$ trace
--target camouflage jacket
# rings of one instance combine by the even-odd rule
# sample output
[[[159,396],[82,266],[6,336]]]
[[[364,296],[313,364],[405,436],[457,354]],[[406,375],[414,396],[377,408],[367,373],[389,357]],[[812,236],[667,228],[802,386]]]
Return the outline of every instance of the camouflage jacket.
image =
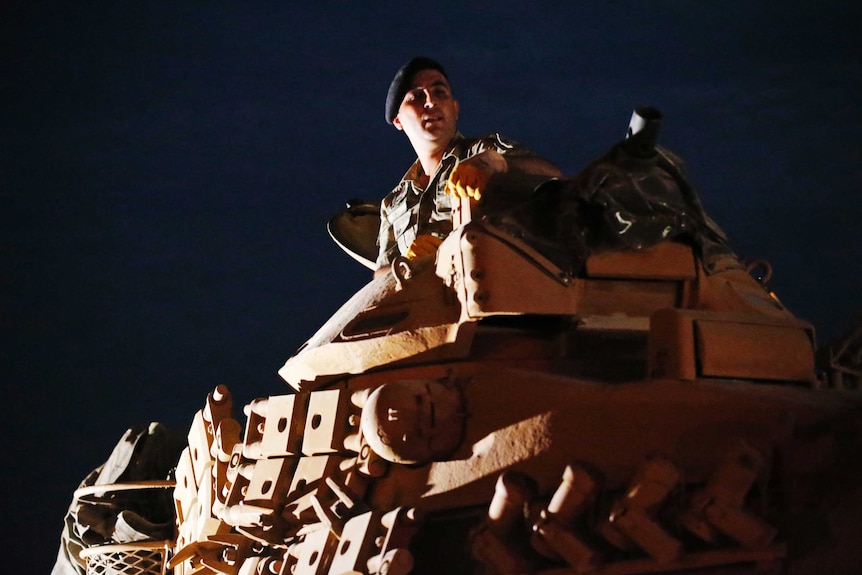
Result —
[[[424,173],[418,159],[409,169],[398,184],[381,202],[381,223],[378,240],[377,268],[389,265],[396,256],[405,254],[417,235],[431,234],[443,239],[452,229],[450,196],[445,192],[446,181],[457,163],[491,148],[503,155],[533,155],[530,151],[513,141],[494,133],[481,138],[466,138],[458,132],[453,140],[449,149],[444,155],[436,171],[431,177],[427,186],[422,188],[418,183]]]

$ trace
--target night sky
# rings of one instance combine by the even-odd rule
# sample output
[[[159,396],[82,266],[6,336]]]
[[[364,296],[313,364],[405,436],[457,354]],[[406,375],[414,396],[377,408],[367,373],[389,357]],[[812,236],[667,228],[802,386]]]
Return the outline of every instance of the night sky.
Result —
[[[351,198],[379,199],[393,187],[415,157],[405,137],[383,121],[387,86],[398,67],[414,55],[433,56],[445,65],[462,108],[459,129],[469,136],[498,131],[555,161],[570,176],[623,137],[634,106],[655,105],[666,115],[659,142],[683,157],[708,213],[723,227],[740,257],[770,260],[775,271],[770,286],[793,313],[814,323],[820,344],[841,336],[862,316],[862,93],[862,5],[858,1],[722,2],[506,2],[391,3],[327,2],[172,2],[55,2],[4,2],[0,11],[2,82],[0,114],[0,302],[2,378],[5,393],[2,573],[48,573],[54,561],[65,510],[80,479],[104,461],[127,426],[158,421],[184,431],[214,385],[226,383],[235,395],[237,417],[251,399],[288,392],[276,370],[349,296],[370,279],[370,272],[345,255],[327,236],[324,223]]]

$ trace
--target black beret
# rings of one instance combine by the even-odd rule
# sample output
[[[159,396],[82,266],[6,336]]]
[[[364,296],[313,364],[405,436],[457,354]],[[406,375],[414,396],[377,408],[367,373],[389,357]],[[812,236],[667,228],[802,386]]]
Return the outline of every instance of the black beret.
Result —
[[[392,124],[394,119],[397,115],[401,104],[411,81],[414,75],[421,70],[429,69],[438,70],[448,81],[448,77],[441,64],[434,60],[426,57],[415,57],[399,69],[391,83],[387,95],[385,109],[385,115],[387,123]]]

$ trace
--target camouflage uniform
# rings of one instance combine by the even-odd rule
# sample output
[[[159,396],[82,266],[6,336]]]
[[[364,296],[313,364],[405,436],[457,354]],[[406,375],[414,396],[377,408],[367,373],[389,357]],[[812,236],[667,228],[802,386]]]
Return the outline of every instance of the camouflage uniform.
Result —
[[[522,147],[516,142],[506,139],[495,133],[479,138],[466,138],[458,132],[424,190],[416,183],[423,174],[422,167],[417,159],[396,187],[381,202],[381,223],[378,241],[379,252],[376,264],[378,268],[388,265],[399,254],[405,254],[417,235],[431,234],[443,239],[452,229],[450,196],[445,192],[445,186],[451,172],[458,162],[476,155],[490,148],[504,155],[534,155],[530,151]]]

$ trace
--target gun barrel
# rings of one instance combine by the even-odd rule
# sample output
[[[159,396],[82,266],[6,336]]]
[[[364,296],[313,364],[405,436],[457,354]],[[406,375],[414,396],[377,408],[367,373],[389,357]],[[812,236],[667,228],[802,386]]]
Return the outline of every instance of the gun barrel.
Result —
[[[654,155],[663,116],[658,109],[648,106],[641,106],[634,109],[627,131],[624,146],[631,155],[641,158],[648,158]]]

